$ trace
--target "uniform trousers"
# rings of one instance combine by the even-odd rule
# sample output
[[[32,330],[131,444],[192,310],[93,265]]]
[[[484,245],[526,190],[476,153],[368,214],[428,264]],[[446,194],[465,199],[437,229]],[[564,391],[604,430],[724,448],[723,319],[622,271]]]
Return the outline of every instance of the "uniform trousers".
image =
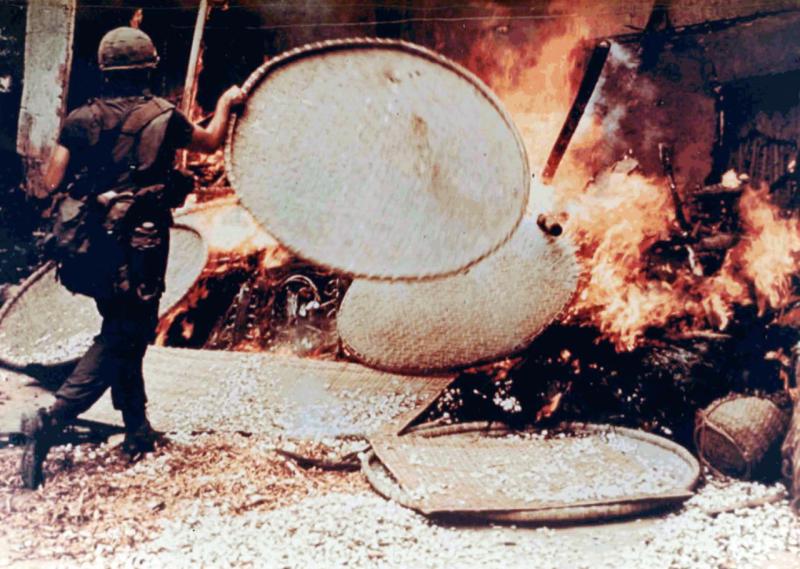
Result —
[[[75,369],[56,393],[56,401],[49,411],[56,422],[63,424],[71,421],[87,410],[110,388],[114,407],[122,412],[126,431],[133,432],[146,422],[146,396],[142,365],[147,346],[154,339],[158,318],[158,299],[142,301],[134,293],[95,301],[103,319],[100,333],[95,337],[92,345],[78,363]]]

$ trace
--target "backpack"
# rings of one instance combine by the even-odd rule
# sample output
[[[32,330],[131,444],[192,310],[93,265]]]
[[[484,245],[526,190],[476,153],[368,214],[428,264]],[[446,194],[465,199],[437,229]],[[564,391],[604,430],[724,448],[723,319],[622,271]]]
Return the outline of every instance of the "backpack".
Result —
[[[69,291],[99,299],[105,299],[142,288],[130,266],[135,265],[138,274],[147,263],[138,258],[136,247],[152,253],[159,245],[155,239],[141,239],[142,228],[136,226],[143,217],[142,212],[163,207],[164,184],[148,184],[149,169],[155,162],[165,136],[169,117],[165,115],[175,107],[161,98],[144,98],[118,122],[119,131],[108,163],[100,165],[91,173],[84,172],[75,179],[55,204],[51,234],[48,239],[49,251],[57,266],[57,277]],[[97,199],[110,190],[115,191],[112,199]],[[158,296],[161,290],[149,290],[145,295]],[[96,117],[100,111],[93,104],[90,109]],[[145,234],[153,234],[150,228],[145,227]]]

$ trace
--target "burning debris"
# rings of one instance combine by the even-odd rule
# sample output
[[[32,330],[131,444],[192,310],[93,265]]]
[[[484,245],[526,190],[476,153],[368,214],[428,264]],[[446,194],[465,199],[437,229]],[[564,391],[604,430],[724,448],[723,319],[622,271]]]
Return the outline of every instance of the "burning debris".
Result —
[[[753,153],[759,159],[741,160],[747,148],[720,137],[706,152],[720,163],[716,179],[699,177],[700,140],[715,141],[714,131],[704,132],[708,123],[731,129],[730,109],[711,95],[684,94],[698,76],[690,39],[677,38],[654,59],[641,44],[612,43],[606,66],[562,164],[550,185],[534,185],[531,201],[548,201],[576,246],[584,269],[580,290],[565,319],[549,328],[515,359],[464,373],[429,416],[465,420],[489,417],[521,424],[538,421],[545,425],[564,420],[602,420],[655,429],[691,445],[694,411],[731,392],[769,394],[786,411],[792,404],[784,390],[794,386],[794,348],[799,338],[793,315],[797,308],[797,274],[800,267],[800,220],[787,191],[794,167],[777,148]],[[588,23],[577,20],[547,28],[535,51],[524,49],[520,38],[494,37],[473,45],[469,61],[506,102],[525,139],[535,172],[547,162],[548,141],[556,140],[564,116],[572,101],[570,91],[537,88],[552,79],[577,88],[580,77],[572,73],[576,66],[559,66],[565,52],[577,63],[586,62]],[[708,111],[706,115],[675,111],[684,95]],[[668,66],[683,71],[679,80],[667,74]],[[741,85],[728,85],[723,90],[731,97]],[[688,145],[673,152],[675,140]]]
[[[238,251],[216,252],[184,303],[160,323],[158,343],[176,346],[247,351],[262,351],[312,356],[334,355],[339,350],[335,331],[335,316],[342,292],[349,282],[347,278],[297,259],[280,249],[242,254]]]
[[[673,152],[667,142],[699,138],[708,120],[692,114],[673,124],[660,121],[650,109],[674,106],[687,87],[664,76],[666,65],[682,65],[693,51],[676,40],[674,53],[664,48],[659,58],[633,43],[611,42],[606,64],[568,151],[550,186],[535,183],[531,200],[549,203],[559,223],[576,243],[584,271],[578,295],[564,318],[516,359],[466,373],[440,411],[459,418],[500,416],[518,422],[594,417],[663,430],[685,440],[695,410],[730,391],[776,393],[793,384],[792,349],[796,342],[794,278],[800,256],[799,227],[785,194],[790,178],[785,152],[775,152],[773,174],[766,174],[765,158],[744,160],[754,136],[730,155],[732,169],[711,184],[693,183],[687,176],[687,147]],[[329,357],[339,354],[333,319],[349,279],[292,258],[284,251],[254,237],[219,244],[218,255],[198,285],[195,296],[160,327],[160,342],[220,349],[271,350]],[[555,140],[573,100],[569,89],[539,88],[543,85],[579,85],[593,23],[576,17],[539,30],[535,50],[522,49],[529,38],[497,29],[481,34],[465,60],[501,97],[522,132],[534,172],[547,163],[548,141]],[[203,182],[198,202],[227,195],[220,156],[189,163]],[[235,223],[207,229],[224,242]],[[702,103],[723,129],[726,114]],[[684,80],[695,80],[695,68],[687,68]],[[762,185],[780,181],[782,190]],[[601,402],[590,410],[583,400]],[[626,154],[615,162],[614,151]]]
[[[349,282],[347,278],[294,257],[261,228],[246,209],[240,206],[225,176],[222,152],[212,155],[191,157],[186,166],[195,173],[198,188],[177,219],[202,233],[209,249],[209,262],[193,288],[181,304],[173,309],[160,323],[156,344],[247,351],[268,351],[312,356],[336,353],[335,315],[341,295]]]

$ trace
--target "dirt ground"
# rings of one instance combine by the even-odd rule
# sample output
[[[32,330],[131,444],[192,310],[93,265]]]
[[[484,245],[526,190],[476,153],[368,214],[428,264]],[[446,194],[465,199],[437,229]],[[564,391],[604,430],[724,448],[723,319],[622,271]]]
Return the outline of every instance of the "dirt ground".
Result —
[[[529,566],[550,567],[634,567],[695,568],[798,567],[800,526],[783,503],[712,517],[700,512],[719,495],[670,516],[597,525],[556,528],[500,526],[451,527],[435,524],[372,493],[360,473],[305,470],[275,453],[273,437],[212,434],[181,436],[174,433],[172,442],[145,459],[132,465],[109,444],[54,448],[47,466],[47,484],[35,493],[21,489],[17,474],[20,449],[11,448],[0,451],[0,509],[4,522],[0,529],[0,566],[16,567],[336,567],[442,567]],[[730,500],[748,493],[742,486],[726,496]]]
[[[0,566],[8,567],[439,567],[456,568],[487,567],[708,569],[792,568],[800,566],[800,522],[787,505],[781,486],[711,481],[682,510],[644,519],[572,527],[454,526],[433,522],[375,494],[361,473],[302,468],[275,450],[290,447],[308,454],[340,444],[340,435],[371,431],[395,420],[420,403],[412,393],[381,389],[338,391],[330,388],[330,362],[316,362],[310,370],[288,361],[264,360],[250,353],[233,364],[223,356],[154,350],[145,367],[151,395],[151,419],[167,433],[168,443],[135,464],[115,449],[122,436],[114,435],[107,443],[60,446],[51,451],[46,467],[47,484],[36,492],[22,490],[17,471],[21,449],[11,446],[0,450]],[[12,425],[21,411],[46,403],[50,396],[27,377],[7,374],[0,386],[3,423]],[[91,416],[98,421],[119,422],[108,401],[101,401]],[[174,355],[180,369],[196,381],[179,381],[168,369]],[[757,507],[740,507],[753,498],[770,502]],[[346,372],[368,382],[358,365]],[[418,390],[432,386],[407,380]],[[225,362],[225,373],[214,367]],[[382,385],[394,385],[390,377]]]
[[[58,447],[52,451],[47,464],[47,485],[35,492],[23,490],[17,477],[20,449],[4,449],[0,455],[0,503],[4,522],[0,528],[1,541],[8,549],[0,554],[0,564],[40,561],[76,565],[108,558],[121,550],[130,549],[158,534],[161,521],[178,518],[187,519],[187,512],[200,519],[205,509],[213,508],[231,515],[269,510],[295,503],[310,494],[366,491],[367,485],[358,474],[302,470],[275,454],[270,440],[260,436],[197,435],[183,441],[176,440],[134,465],[111,444]]]

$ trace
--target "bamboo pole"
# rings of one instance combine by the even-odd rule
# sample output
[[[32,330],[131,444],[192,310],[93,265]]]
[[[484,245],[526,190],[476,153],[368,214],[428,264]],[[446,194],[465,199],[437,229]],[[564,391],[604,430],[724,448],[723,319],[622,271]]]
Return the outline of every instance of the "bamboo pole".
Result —
[[[198,64],[200,56],[201,45],[205,24],[207,20],[209,12],[209,5],[208,0],[199,0],[198,11],[190,51],[188,65],[180,107],[180,110],[191,120],[191,113],[195,102],[198,76]],[[187,164],[188,151],[184,150],[180,155],[180,167],[185,168]]]
[[[209,12],[209,7],[208,0],[200,0],[192,41],[180,110],[188,116],[191,111],[195,99],[198,70],[198,64],[200,53],[200,49],[205,25]]]

